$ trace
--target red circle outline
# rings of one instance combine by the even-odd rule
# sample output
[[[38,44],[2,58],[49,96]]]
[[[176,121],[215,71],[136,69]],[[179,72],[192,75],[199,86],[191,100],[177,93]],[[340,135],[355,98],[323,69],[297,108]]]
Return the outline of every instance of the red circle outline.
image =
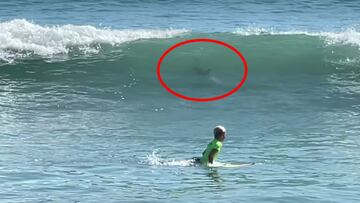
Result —
[[[183,99],[186,100],[197,102],[206,102],[218,100],[223,99],[231,95],[241,88],[241,87],[245,82],[247,78],[248,72],[248,68],[246,60],[240,51],[239,51],[234,47],[224,42],[217,40],[206,38],[198,38],[196,39],[192,39],[183,41],[172,46],[163,53],[158,62],[157,67],[157,76],[160,83],[166,90],[175,96]],[[184,45],[192,43],[196,43],[198,42],[208,42],[218,44],[226,47],[230,49],[237,54],[240,58],[244,65],[244,74],[242,78],[242,79],[237,86],[228,92],[222,95],[212,97],[204,98],[189,97],[176,92],[171,89],[163,80],[160,72],[161,64],[166,56],[172,51],[177,48]]]

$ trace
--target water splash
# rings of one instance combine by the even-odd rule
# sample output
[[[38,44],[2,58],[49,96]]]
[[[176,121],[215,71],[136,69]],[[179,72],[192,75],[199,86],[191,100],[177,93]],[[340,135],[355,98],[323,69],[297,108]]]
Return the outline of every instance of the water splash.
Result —
[[[160,157],[162,156],[158,154],[159,152],[159,150],[154,150],[152,153],[147,155],[146,157],[146,161],[145,163],[152,166],[184,166],[182,167],[190,166],[194,166],[195,164],[192,160],[192,159],[185,160],[181,160],[167,159]]]

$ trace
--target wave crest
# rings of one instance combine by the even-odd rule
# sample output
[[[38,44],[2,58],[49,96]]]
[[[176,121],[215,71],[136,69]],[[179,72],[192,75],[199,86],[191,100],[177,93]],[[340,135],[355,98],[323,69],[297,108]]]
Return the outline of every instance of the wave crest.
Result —
[[[10,62],[17,58],[26,57],[29,53],[41,56],[49,56],[57,54],[67,54],[71,51],[71,47],[78,46],[83,53],[90,52],[96,52],[100,48],[91,46],[95,44],[109,44],[113,46],[124,43],[141,39],[158,38],[170,38],[187,32],[189,31],[183,29],[149,30],[142,29],[136,30],[125,29],[123,30],[119,30],[107,28],[98,28],[88,25],[82,25],[42,26],[28,21],[24,19],[16,19],[0,23],[0,60]]]
[[[297,30],[291,31],[277,31],[277,30],[273,28],[251,27],[246,27],[242,28],[236,28],[233,32],[233,34],[236,34],[244,36],[248,36],[273,35],[303,35],[312,36],[323,37],[327,43],[327,44],[332,45],[336,44],[347,45],[352,45],[356,46],[360,48],[360,31],[358,31],[355,27],[351,27],[339,32],[320,32],[298,31]]]

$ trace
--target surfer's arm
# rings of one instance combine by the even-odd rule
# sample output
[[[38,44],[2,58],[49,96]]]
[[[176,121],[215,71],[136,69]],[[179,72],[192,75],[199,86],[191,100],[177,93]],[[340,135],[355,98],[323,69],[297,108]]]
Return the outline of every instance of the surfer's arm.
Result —
[[[218,152],[218,150],[217,149],[213,149],[210,153],[208,157],[208,160],[210,164],[213,164],[213,161],[215,156]]]

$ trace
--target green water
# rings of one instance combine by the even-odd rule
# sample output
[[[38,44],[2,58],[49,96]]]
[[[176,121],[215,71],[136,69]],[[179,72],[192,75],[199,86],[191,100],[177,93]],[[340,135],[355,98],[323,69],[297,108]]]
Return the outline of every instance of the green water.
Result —
[[[60,57],[45,59],[36,55],[12,64],[3,64],[0,68],[0,155],[1,197],[5,202],[36,202],[40,201],[71,202],[91,202],[105,199],[109,202],[128,201],[141,201],[218,202],[359,202],[360,159],[359,144],[360,89],[359,64],[355,61],[358,48],[347,45],[328,45],[326,39],[316,36],[296,35],[274,36],[240,36],[233,34],[189,34],[185,36],[170,39],[142,40],[114,47],[104,44],[100,53],[86,55],[70,52],[67,58]],[[162,52],[175,43],[193,37],[208,37],[224,40],[240,50],[248,61],[249,73],[245,84],[238,92],[225,99],[208,103],[199,103],[182,100],[167,92],[159,83],[156,76],[156,63]],[[232,88],[243,74],[242,63],[226,50],[212,45],[175,51],[173,58],[169,57],[163,70],[164,79],[177,91],[186,94],[205,97],[215,95]],[[212,128],[219,124],[224,125],[229,132],[218,160],[224,163],[243,163],[254,162],[256,165],[240,168],[221,168],[213,169],[191,166],[187,160],[200,154],[212,137]],[[199,74],[193,69],[197,66],[213,69],[209,74]]]

